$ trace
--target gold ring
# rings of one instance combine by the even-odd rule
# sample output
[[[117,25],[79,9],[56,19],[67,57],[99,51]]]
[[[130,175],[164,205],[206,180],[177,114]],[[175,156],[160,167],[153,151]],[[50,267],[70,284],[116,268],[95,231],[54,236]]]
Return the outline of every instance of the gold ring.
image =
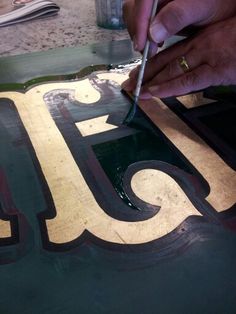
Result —
[[[190,69],[190,68],[185,57],[183,56],[181,57],[180,57],[178,61],[179,61],[179,64],[182,69],[184,72],[188,72]]]

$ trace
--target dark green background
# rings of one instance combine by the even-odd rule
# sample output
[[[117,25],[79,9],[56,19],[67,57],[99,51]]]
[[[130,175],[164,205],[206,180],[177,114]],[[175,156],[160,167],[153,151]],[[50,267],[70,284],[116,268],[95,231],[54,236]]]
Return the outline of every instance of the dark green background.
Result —
[[[186,249],[165,258],[158,259],[158,251],[154,249],[144,253],[124,252],[87,242],[79,245],[78,249],[65,252],[51,252],[43,249],[40,230],[36,214],[45,210],[46,204],[31,158],[26,146],[17,146],[13,144],[21,137],[18,125],[12,126],[9,120],[9,133],[0,118],[0,165],[5,171],[16,207],[25,214],[33,231],[29,232],[24,256],[20,256],[16,245],[0,247],[0,258],[8,255],[16,256],[17,260],[13,263],[0,265],[0,314],[26,313],[37,314],[107,313],[182,314],[232,314],[236,313],[236,234],[222,227],[208,223],[201,226],[200,230],[195,230],[195,240]],[[96,64],[123,63],[130,60],[133,56],[129,40],[80,48],[70,48],[0,59],[0,82],[4,84],[1,89],[10,88],[11,83],[23,83],[36,77],[75,73],[87,65]],[[9,111],[8,116],[14,118],[14,112]]]

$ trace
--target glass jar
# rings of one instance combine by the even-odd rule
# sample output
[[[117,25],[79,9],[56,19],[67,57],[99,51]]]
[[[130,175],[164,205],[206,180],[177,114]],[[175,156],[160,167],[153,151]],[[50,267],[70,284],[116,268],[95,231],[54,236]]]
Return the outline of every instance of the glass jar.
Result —
[[[124,29],[125,25],[123,20],[122,11],[123,0],[95,0],[96,10],[97,25],[104,28],[113,29]]]

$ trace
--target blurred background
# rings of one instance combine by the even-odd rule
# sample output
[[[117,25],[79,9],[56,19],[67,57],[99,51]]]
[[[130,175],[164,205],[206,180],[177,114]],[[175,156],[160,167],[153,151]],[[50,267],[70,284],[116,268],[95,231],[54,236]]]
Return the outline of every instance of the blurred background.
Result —
[[[58,15],[52,17],[32,20],[31,21],[17,24],[0,28],[0,55],[2,56],[15,55],[30,52],[46,50],[59,47],[71,47],[106,41],[120,40],[129,38],[127,31],[125,29],[121,30],[101,28],[97,26],[96,19],[95,1],[99,0],[52,0],[61,7]]]

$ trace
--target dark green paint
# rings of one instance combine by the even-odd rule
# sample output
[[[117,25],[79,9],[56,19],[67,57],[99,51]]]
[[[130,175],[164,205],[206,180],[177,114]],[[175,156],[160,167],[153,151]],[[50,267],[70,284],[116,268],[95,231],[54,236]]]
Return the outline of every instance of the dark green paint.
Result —
[[[154,160],[163,161],[180,168],[190,174],[192,174],[201,178],[200,174],[181,156],[181,153],[173,149],[166,139],[164,139],[162,134],[156,130],[146,121],[144,116],[139,118],[139,127],[136,134],[124,137],[120,139],[99,144],[93,146],[93,149],[99,161],[110,180],[113,186],[117,192],[130,207],[135,208],[125,194],[123,184],[123,178],[128,166],[136,162],[143,161]],[[137,124],[132,126],[137,128]],[[132,127],[131,123],[130,127]]]
[[[138,314],[236,314],[236,234],[220,226],[207,224],[198,231],[198,236],[187,249],[170,257],[155,261],[155,257],[160,252],[153,250],[145,253],[123,252],[88,243],[80,244],[78,250],[66,252],[49,252],[42,247],[41,234],[36,214],[45,210],[46,204],[36,170],[32,161],[32,156],[24,139],[21,145],[16,146],[15,142],[23,137],[19,122],[12,126],[10,121],[16,119],[14,110],[4,114],[9,117],[8,121],[2,120],[0,124],[0,163],[6,174],[16,206],[26,216],[33,231],[32,235],[26,239],[29,243],[27,253],[10,264],[0,265],[0,314],[105,314]],[[125,47],[132,47],[125,42],[82,48],[59,50],[36,54],[0,59],[1,83],[24,83],[36,77],[43,77],[53,74],[75,73],[88,64],[105,64],[129,61],[132,55]],[[152,157],[173,161],[168,148],[161,140],[152,141],[154,136],[143,131],[132,137],[122,139],[113,144],[112,152],[107,154],[105,143],[94,148],[97,155],[110,177],[114,179],[116,173],[111,167],[110,159],[126,145],[132,144],[126,156],[120,158],[122,170],[131,162]],[[179,159],[175,157],[174,162],[191,172],[189,166],[183,165]],[[140,153],[135,157],[131,147],[135,147]],[[0,247],[0,256],[5,253],[6,247]],[[95,48],[102,53],[92,54]],[[18,253],[13,245],[9,250]]]
[[[213,114],[212,115],[200,118],[201,121],[212,130],[216,134],[226,143],[230,146],[236,151],[236,125],[235,121],[236,111],[236,107],[232,108],[225,112],[221,112]],[[228,123],[226,124],[221,124],[222,120],[228,121]]]
[[[235,245],[235,237],[230,233],[221,229],[213,229],[211,239],[196,243],[180,256],[169,259],[148,267],[130,270],[120,269],[116,262],[115,253],[113,259],[113,265],[107,265],[104,261],[107,252],[97,247],[82,246],[79,253],[75,255],[54,253],[48,254],[44,252],[31,251],[28,256],[13,264],[1,266],[0,271],[1,280],[0,287],[0,313],[5,314],[19,313],[26,314],[67,314],[88,313],[92,314],[109,313],[123,313],[127,314],[140,313],[154,314],[185,313],[198,314],[202,313],[213,314],[235,314],[236,302],[235,294],[236,284],[235,278],[230,270],[235,268],[236,253],[233,249]],[[123,253],[123,265],[129,258]]]

